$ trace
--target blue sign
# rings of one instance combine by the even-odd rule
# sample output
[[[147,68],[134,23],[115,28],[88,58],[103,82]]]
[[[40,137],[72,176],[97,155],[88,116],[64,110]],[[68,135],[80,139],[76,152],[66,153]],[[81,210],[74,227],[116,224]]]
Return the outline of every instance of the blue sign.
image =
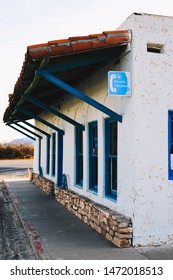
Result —
[[[109,71],[108,74],[108,92],[110,95],[121,96],[131,96],[130,79],[130,72],[114,71]]]

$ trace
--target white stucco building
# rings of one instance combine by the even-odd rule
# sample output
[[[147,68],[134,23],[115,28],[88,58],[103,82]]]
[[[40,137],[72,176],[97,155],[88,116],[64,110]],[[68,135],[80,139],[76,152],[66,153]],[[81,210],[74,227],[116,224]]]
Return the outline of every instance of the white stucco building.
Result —
[[[173,163],[171,159],[173,151],[173,42],[173,18],[164,16],[134,13],[116,30],[88,36],[72,37],[65,40],[52,41],[47,43],[28,47],[25,61],[18,82],[15,86],[13,95],[4,116],[4,122],[11,125],[18,125],[21,120],[28,126],[27,119],[35,118],[36,133],[34,165],[34,172],[54,183],[54,188],[58,187],[87,199],[112,211],[116,211],[130,218],[132,225],[132,230],[126,231],[134,246],[168,243],[173,242]],[[108,71],[129,73],[130,96],[108,94]],[[118,238],[123,238],[116,233]],[[117,86],[116,81],[113,87]]]

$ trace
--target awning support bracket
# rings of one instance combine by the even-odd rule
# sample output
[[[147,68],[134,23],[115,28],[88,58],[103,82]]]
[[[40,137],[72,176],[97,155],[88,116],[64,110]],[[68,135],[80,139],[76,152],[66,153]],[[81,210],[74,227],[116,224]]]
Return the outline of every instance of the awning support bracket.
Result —
[[[36,126],[35,126],[28,122],[23,120],[20,121],[34,129],[47,136],[47,137],[51,137],[52,136],[48,133],[44,131]]]
[[[21,133],[28,137],[34,141],[37,140],[35,138],[24,132],[13,126],[11,125],[13,124],[7,124],[8,126]]]
[[[26,96],[24,93],[23,98],[25,99],[39,107],[46,111],[55,115],[63,119],[73,125],[77,127],[82,130],[85,130],[85,127],[79,123],[65,115],[58,111],[54,108],[49,106],[38,100],[32,97],[27,94]]]
[[[28,129],[20,124],[16,122],[13,122],[13,124],[23,129],[28,132],[41,139],[42,139],[42,136],[39,135],[31,130]]]
[[[36,75],[44,78],[55,85],[59,87],[65,91],[73,95],[87,103],[92,106],[106,114],[117,121],[122,122],[122,116],[113,111],[90,97],[86,95],[80,91],[71,86],[59,79],[53,75],[49,73],[45,70],[38,70],[37,72],[36,70]]]
[[[46,121],[40,117],[25,109],[21,106],[17,105],[19,106],[16,106],[16,109],[22,112],[26,115],[27,115],[36,120],[42,123],[56,131],[62,134],[64,134],[64,131],[60,129],[52,124]]]
[[[14,123],[15,124],[19,122],[21,122],[34,129],[35,130],[36,130],[48,137],[50,137],[52,136],[48,133],[39,128],[28,122],[23,120],[17,119],[13,120],[12,122],[6,123],[9,124],[13,124]]]

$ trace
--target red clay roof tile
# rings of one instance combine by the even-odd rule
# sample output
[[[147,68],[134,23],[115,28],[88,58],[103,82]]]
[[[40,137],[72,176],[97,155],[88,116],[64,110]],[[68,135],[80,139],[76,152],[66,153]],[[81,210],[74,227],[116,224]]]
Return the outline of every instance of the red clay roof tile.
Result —
[[[101,36],[105,36],[104,35],[103,33],[100,33],[96,34],[91,34],[89,35],[91,39],[92,38],[96,38]]]
[[[48,43],[33,45],[27,47],[28,53],[31,57],[37,59],[41,58],[45,56],[53,56],[62,54],[92,49],[93,48],[100,48],[108,46],[114,45],[131,41],[131,35],[129,31],[130,30],[116,30],[112,31],[104,31],[103,33],[95,34],[91,34],[87,36],[79,36],[69,37],[68,39],[64,39],[48,41]]]
[[[66,44],[71,42],[70,41],[69,39],[58,39],[60,40],[56,40],[48,41],[49,46],[50,45],[55,44],[64,44],[62,43]]]
[[[73,52],[85,50],[91,49],[91,42],[80,42],[82,43],[74,42],[76,43],[72,43],[72,46]]]
[[[96,41],[92,41],[92,48],[101,48],[106,46],[106,40],[94,40]]]
[[[67,46],[69,45],[63,45],[57,46],[59,45],[53,45],[55,46],[51,46],[51,55],[54,56],[61,54],[68,53],[69,53],[73,51],[73,49],[71,45]]]
[[[69,37],[69,40],[72,41],[85,40],[90,40],[91,39],[89,35],[87,36],[79,36]]]

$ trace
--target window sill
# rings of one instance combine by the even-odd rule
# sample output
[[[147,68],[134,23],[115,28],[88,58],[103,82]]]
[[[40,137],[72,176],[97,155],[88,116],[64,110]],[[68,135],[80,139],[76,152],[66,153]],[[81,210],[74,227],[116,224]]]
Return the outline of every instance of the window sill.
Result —
[[[83,189],[83,185],[79,184],[77,184],[74,186],[80,189]]]
[[[109,194],[105,195],[105,198],[110,200],[114,202],[117,202],[117,197],[116,197],[113,195],[110,194],[108,195]]]
[[[89,187],[88,191],[95,195],[99,194],[98,193],[98,191],[94,189],[90,189]]]

